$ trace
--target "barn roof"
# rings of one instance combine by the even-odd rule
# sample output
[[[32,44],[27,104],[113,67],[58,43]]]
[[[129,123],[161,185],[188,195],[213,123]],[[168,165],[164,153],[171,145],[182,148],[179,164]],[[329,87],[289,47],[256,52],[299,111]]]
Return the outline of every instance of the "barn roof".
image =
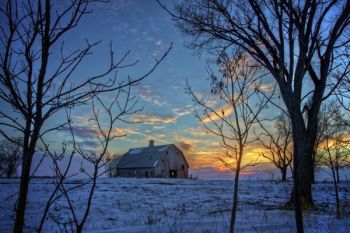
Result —
[[[133,148],[131,149],[122,157],[117,166],[117,168],[146,168],[155,167],[157,164],[159,159],[170,146],[174,146],[173,144],[169,144],[167,145],[151,146],[139,148]]]

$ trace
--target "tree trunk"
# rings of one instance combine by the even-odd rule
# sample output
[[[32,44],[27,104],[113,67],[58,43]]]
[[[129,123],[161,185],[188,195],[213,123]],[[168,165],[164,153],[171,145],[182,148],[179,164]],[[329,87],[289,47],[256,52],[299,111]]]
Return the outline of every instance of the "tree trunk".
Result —
[[[305,156],[307,152],[308,151],[303,148],[301,148],[301,155],[299,154],[294,154],[294,159],[298,158],[298,164],[293,163],[295,168],[296,164],[298,167],[293,170],[294,175],[297,171],[298,172],[298,176],[293,175],[294,181],[295,182],[296,177],[298,180],[298,190],[300,201],[302,208],[310,208],[314,207],[314,205],[312,197],[312,170],[310,169],[312,162],[312,161],[309,156]],[[293,206],[293,204],[295,200],[295,192],[293,191],[290,199],[288,203],[287,202],[287,206]]]
[[[336,181],[334,181],[335,190],[336,198],[336,217],[339,218],[340,218],[340,204],[338,190],[338,186]]]
[[[339,167],[337,164],[336,171],[336,181],[339,185],[340,181],[339,168]]]
[[[14,168],[13,168],[11,164],[6,173],[6,177],[8,178],[12,178],[11,177],[13,173]]]
[[[314,142],[316,138],[316,134],[309,135],[305,127],[302,115],[295,114],[291,118],[293,130],[293,138],[294,146],[293,150],[294,160],[298,161],[293,163],[294,170],[293,172],[294,182],[298,179],[298,186],[297,184],[300,202],[302,208],[309,208],[314,206],[312,195],[312,188],[313,164]],[[293,192],[290,200],[287,205],[292,206],[291,204],[295,201],[295,192]],[[294,175],[297,174],[297,176]]]
[[[311,183],[314,184],[315,184],[315,156],[317,155],[313,154],[312,159],[311,175]]]
[[[333,182],[335,191],[336,201],[336,218],[340,218],[340,205],[338,189],[338,183],[337,179],[338,179],[337,175],[336,170],[333,166],[331,169],[332,169]]]
[[[294,169],[293,176],[294,181],[293,184],[292,203],[294,203],[295,220],[296,222],[297,233],[303,233],[304,231],[303,224],[303,220],[300,193],[301,193],[300,178],[301,174],[299,173],[301,170],[300,159],[304,154],[303,155],[304,149],[304,145],[303,134],[301,132],[300,124],[294,124],[293,129],[293,141],[296,137],[299,140],[294,141],[293,148],[293,154],[294,156],[293,161],[293,165]]]
[[[231,211],[230,231],[230,233],[234,233],[234,227],[236,218],[236,214],[238,202],[238,196],[239,178],[239,174],[240,170],[238,169],[236,169],[235,175],[234,192],[233,199],[233,203]]]
[[[31,130],[31,121],[27,119],[26,124],[26,131],[24,135],[23,146],[22,168],[21,175],[20,187],[18,199],[18,203],[16,207],[16,213],[15,226],[13,232],[16,233],[22,233],[24,225],[25,211],[27,199],[28,190],[30,179],[30,173],[32,161],[35,151],[36,144],[38,139],[38,136],[40,132],[41,124],[36,124],[37,127],[33,127],[34,129],[32,134],[30,134]]]
[[[304,208],[309,208],[314,206],[313,200],[312,197],[312,180],[313,172],[311,168],[313,167],[312,161],[312,157],[310,152],[310,148],[306,147],[308,146],[304,144],[302,144],[301,153],[301,154],[296,156],[298,156],[298,177],[299,191],[301,206]]]
[[[76,233],[81,233],[82,231],[82,226],[79,225],[76,229]]]
[[[32,151],[26,150],[28,151],[24,151],[22,169],[21,175],[20,188],[18,200],[18,204],[16,208],[16,213],[15,226],[13,232],[16,233],[22,233],[23,231],[24,223],[25,211],[27,199],[28,189],[30,178],[30,170],[32,161],[33,153],[30,152]]]
[[[287,180],[287,167],[282,167],[281,169],[280,167],[281,177],[281,181],[284,182]]]

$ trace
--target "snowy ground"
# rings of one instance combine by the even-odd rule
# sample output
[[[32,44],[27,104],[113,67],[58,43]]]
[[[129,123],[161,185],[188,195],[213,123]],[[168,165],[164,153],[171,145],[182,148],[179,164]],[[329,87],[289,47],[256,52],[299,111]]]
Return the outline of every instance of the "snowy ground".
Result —
[[[163,179],[136,179],[104,178],[99,181],[94,197],[91,211],[83,232],[120,232],[124,233],[139,232],[153,232],[157,233],[170,232],[199,232],[203,233],[216,232],[228,232],[232,191],[233,187],[230,181],[187,180]],[[287,184],[264,181],[240,181],[240,203],[236,227],[238,232],[295,232],[293,212],[281,208],[290,195],[291,184]],[[307,232],[329,232],[340,233],[350,232],[350,215],[339,220],[334,217],[334,202],[333,186],[329,184],[315,184],[314,189],[314,198],[319,209],[304,213],[304,222]],[[34,232],[51,189],[53,180],[47,179],[32,179],[26,217],[26,232]],[[15,202],[18,180],[14,179],[0,179],[0,232],[11,232],[14,216],[13,207]],[[62,199],[58,204],[52,207],[43,232],[59,232],[57,225],[51,219],[65,220],[70,216],[68,211],[63,207],[65,203]],[[342,200],[343,210],[350,211],[350,183],[345,183],[340,185],[340,195]],[[87,186],[82,189],[75,191],[71,194],[76,209],[81,210],[87,195]],[[71,185],[76,185],[84,180],[71,181]]]

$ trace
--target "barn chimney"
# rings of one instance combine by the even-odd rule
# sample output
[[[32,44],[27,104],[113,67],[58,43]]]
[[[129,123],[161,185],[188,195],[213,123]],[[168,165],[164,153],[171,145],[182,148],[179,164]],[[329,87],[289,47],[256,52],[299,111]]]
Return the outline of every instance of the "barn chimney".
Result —
[[[149,147],[155,146],[154,145],[154,140],[150,140],[149,143]]]

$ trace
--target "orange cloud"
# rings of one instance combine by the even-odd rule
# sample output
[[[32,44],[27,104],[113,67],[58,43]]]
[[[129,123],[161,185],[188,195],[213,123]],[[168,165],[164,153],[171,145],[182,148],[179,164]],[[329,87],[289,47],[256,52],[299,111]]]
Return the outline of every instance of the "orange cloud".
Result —
[[[191,152],[192,151],[193,151],[194,146],[192,141],[188,140],[184,140],[184,141],[177,142],[176,145],[186,154]]]
[[[213,112],[208,113],[208,115],[202,119],[203,123],[210,123],[210,122],[219,120],[221,117],[228,116],[233,112],[233,108],[232,107],[230,104],[226,104],[215,110],[214,109],[215,113]]]

